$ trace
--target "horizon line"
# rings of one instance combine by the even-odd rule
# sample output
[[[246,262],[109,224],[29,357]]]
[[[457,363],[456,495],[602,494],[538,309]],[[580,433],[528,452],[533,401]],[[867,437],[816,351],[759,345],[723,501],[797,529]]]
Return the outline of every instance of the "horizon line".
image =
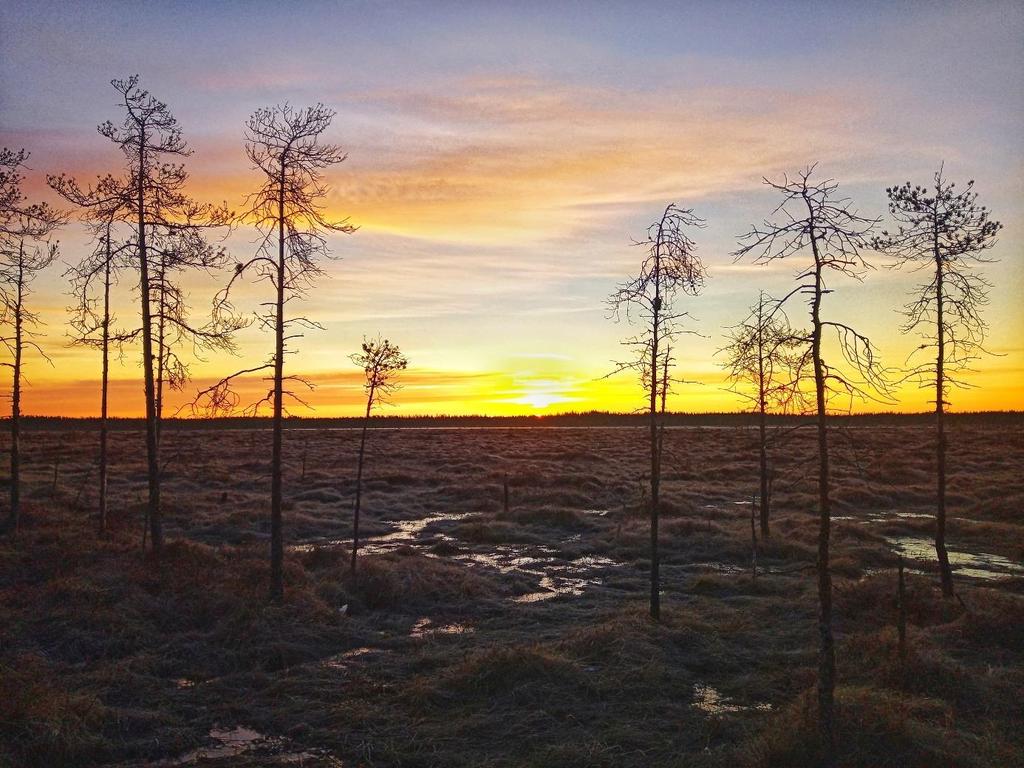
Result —
[[[489,414],[485,413],[467,414],[371,414],[368,420],[459,420],[478,419],[511,420],[522,419],[541,420],[587,416],[630,417],[649,419],[650,415],[643,411],[608,411],[595,409],[583,411],[564,411],[540,414]],[[170,416],[160,418],[161,423],[244,420],[271,421],[272,415],[256,415],[235,414],[218,416]],[[909,411],[880,410],[873,411],[834,413],[826,414],[831,418],[857,418],[882,416],[903,417],[935,416],[934,410]],[[758,416],[758,411],[666,411],[661,417]],[[945,412],[946,416],[1013,415],[1024,415],[1024,409],[988,409]],[[317,416],[287,415],[282,418],[286,421],[362,421],[368,417],[362,415],[340,416]],[[79,421],[97,421],[101,419],[100,415],[85,416],[26,414],[22,413],[20,419]],[[770,418],[817,418],[815,413],[777,413],[767,412],[766,416]],[[107,416],[109,422],[145,421],[146,415],[132,416]],[[0,422],[9,421],[10,415],[2,415]]]

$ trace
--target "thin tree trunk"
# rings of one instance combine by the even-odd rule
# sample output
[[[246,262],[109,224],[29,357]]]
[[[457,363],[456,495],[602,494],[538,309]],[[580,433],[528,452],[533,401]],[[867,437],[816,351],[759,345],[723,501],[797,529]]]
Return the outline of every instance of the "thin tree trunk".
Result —
[[[155,378],[156,392],[156,434],[158,447],[161,439],[163,404],[164,382],[166,371],[165,325],[166,319],[166,272],[162,266],[159,273],[159,297],[158,306],[159,312],[157,320],[157,352],[156,359],[157,369]]]
[[[108,225],[106,236],[106,257],[104,269],[104,287],[102,333],[101,415],[99,457],[99,500],[98,504],[99,530],[104,534],[107,530],[107,474],[108,452],[108,392],[109,370],[109,348],[111,257],[110,230]]]
[[[155,384],[149,273],[145,221],[145,153],[146,133],[144,127],[140,129],[139,162],[137,181],[138,231],[138,252],[139,258],[144,380],[146,407],[146,432],[148,495],[147,514],[153,551],[159,557],[163,543],[163,535],[160,508],[160,483]]]
[[[904,561],[901,554],[898,563],[898,616],[897,620],[898,638],[898,651],[900,666],[901,684],[905,683],[905,677],[907,654],[906,631],[906,607]]]
[[[759,458],[760,492],[759,500],[760,526],[762,538],[768,538],[770,534],[769,518],[770,514],[770,496],[768,476],[767,438],[766,425],[766,415],[762,405],[759,415]]]
[[[665,433],[665,418],[667,403],[667,397],[669,377],[669,359],[671,352],[671,347],[667,346],[663,358],[663,367],[661,375],[660,410],[660,420],[658,434],[658,444],[659,470],[661,465],[661,457],[663,457],[663,449]]]
[[[361,485],[363,473],[365,448],[369,421],[373,398],[373,390],[371,389],[368,400],[362,431],[357,466],[356,490],[353,520],[353,538],[350,569],[353,576],[356,572],[357,556],[359,537],[359,527],[361,504]]]
[[[20,414],[22,339],[22,308],[24,273],[23,269],[24,257],[24,241],[20,240],[19,245],[18,279],[16,288],[14,357],[13,370],[11,426],[10,479],[10,511],[9,526],[11,530],[16,531],[20,529]]]
[[[656,621],[660,621],[660,565],[658,544],[660,476],[659,427],[658,411],[659,377],[658,355],[659,347],[661,299],[660,292],[660,246],[662,234],[661,225],[659,225],[658,239],[655,249],[655,295],[653,306],[649,393],[650,397],[649,409],[650,449],[650,488],[651,492],[650,515],[651,566],[650,579],[650,616]]]
[[[947,446],[944,419],[944,397],[945,389],[944,366],[945,344],[943,280],[942,260],[939,249],[936,217],[934,236],[934,254],[936,266],[936,300],[937,344],[935,396],[937,474],[937,504],[935,546],[940,573],[941,586],[944,598],[952,598],[954,594],[952,572],[945,540],[946,530],[946,454]]]
[[[822,266],[811,212],[811,241],[815,262],[815,284],[812,305],[812,353],[816,392],[817,428],[819,460],[819,531],[817,565],[819,608],[819,635],[820,639],[818,684],[819,726],[825,753],[824,766],[835,766],[836,754],[834,719],[835,653],[832,626],[832,588],[830,570],[830,509],[829,464],[825,374],[821,351],[822,331],[820,311],[824,287],[822,281]]]
[[[286,272],[285,265],[285,163],[282,155],[279,183],[278,213],[279,247],[276,280],[277,295],[276,300],[273,415],[272,461],[271,474],[271,574],[270,597],[273,602],[283,601],[283,541],[282,518],[282,463],[283,417],[284,314],[284,299]]]
[[[763,317],[763,304],[764,298],[762,293],[758,308],[758,384],[759,388],[758,397],[759,423],[759,470],[760,492],[759,501],[761,537],[766,539],[769,535],[769,517],[770,499],[768,487],[768,468],[766,418],[766,402],[764,360]]]
[[[750,521],[752,556],[752,581],[756,583],[757,571],[757,536],[755,520],[755,511],[752,503]]]

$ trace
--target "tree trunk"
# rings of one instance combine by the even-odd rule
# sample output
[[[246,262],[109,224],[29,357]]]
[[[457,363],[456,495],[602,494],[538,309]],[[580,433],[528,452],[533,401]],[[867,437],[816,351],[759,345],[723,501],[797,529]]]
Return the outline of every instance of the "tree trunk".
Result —
[[[363,424],[358,458],[357,467],[356,489],[353,520],[353,538],[350,570],[354,578],[356,572],[357,556],[359,537],[359,527],[361,504],[361,485],[363,473],[365,448],[369,421],[373,398],[373,389],[369,394],[365,416]]]
[[[752,565],[752,581],[756,583],[757,571],[757,536],[755,520],[755,510],[752,502],[750,518]]]
[[[763,408],[760,412],[759,425],[759,459],[760,491],[759,502],[760,526],[762,538],[768,538],[770,534],[769,518],[770,514],[770,493],[769,488],[766,425],[766,416]]]
[[[934,254],[936,266],[936,294],[937,348],[935,389],[936,443],[937,465],[937,504],[935,545],[940,574],[941,585],[944,598],[952,598],[954,594],[952,572],[945,540],[946,528],[946,452],[947,448],[944,419],[944,399],[945,387],[944,368],[945,342],[942,259],[939,250],[936,218],[934,241]]]
[[[759,498],[760,524],[762,538],[766,538],[770,535],[769,528],[770,497],[768,487],[768,466],[766,420],[766,402],[764,360],[763,319],[763,292],[758,307],[758,399],[759,421],[759,470],[760,492]]]
[[[270,597],[273,602],[279,602],[283,600],[282,475],[284,334],[284,303],[286,272],[285,265],[285,162],[282,156],[279,183],[278,215],[279,247],[276,280],[277,295],[276,302],[273,413],[272,461],[271,472],[271,574]]]
[[[653,620],[660,621],[660,565],[658,544],[659,534],[660,455],[659,446],[659,421],[658,417],[659,371],[658,361],[661,301],[660,290],[661,277],[660,272],[660,246],[662,231],[659,225],[658,241],[655,247],[655,265],[654,269],[655,295],[653,306],[649,392],[650,396],[649,410],[650,470],[650,542],[651,546],[650,583],[650,615]]]
[[[900,665],[901,683],[905,683],[905,677],[907,654],[906,631],[906,605],[905,586],[904,561],[901,554],[898,563],[898,616],[897,620],[898,638],[898,652]]]
[[[101,415],[100,424],[99,468],[99,499],[98,503],[99,531],[104,534],[107,530],[107,473],[108,451],[108,392],[109,370],[109,336],[110,314],[111,250],[109,225],[106,240],[106,257],[104,269],[104,287],[102,333]]]
[[[165,342],[166,316],[166,270],[162,265],[159,274],[159,300],[157,305],[159,310],[157,321],[157,350],[156,361],[157,369],[155,377],[156,392],[155,397],[156,409],[156,435],[158,447],[160,443],[162,424],[164,385],[167,358]]]
[[[834,719],[835,655],[832,625],[832,588],[830,570],[830,487],[825,374],[821,351],[822,327],[820,312],[823,292],[822,267],[815,233],[812,213],[811,230],[811,242],[815,260],[815,285],[812,306],[812,353],[816,392],[817,429],[819,461],[819,530],[817,564],[819,608],[819,667],[818,684],[819,726],[825,754],[824,765],[830,767],[835,765],[836,753]]]
[[[10,468],[10,498],[9,527],[13,532],[20,529],[20,409],[21,387],[22,329],[22,308],[24,273],[23,269],[24,257],[24,241],[20,240],[19,247],[18,277],[16,289],[16,301],[14,317],[15,331],[12,394]]]
[[[149,270],[146,240],[145,215],[145,161],[146,133],[144,128],[140,131],[139,152],[139,163],[137,179],[138,247],[140,278],[144,383],[146,407],[146,436],[148,491],[147,514],[153,551],[159,557],[163,543],[163,536],[160,503],[160,481],[157,414],[156,409],[156,393],[154,377],[154,365]]]

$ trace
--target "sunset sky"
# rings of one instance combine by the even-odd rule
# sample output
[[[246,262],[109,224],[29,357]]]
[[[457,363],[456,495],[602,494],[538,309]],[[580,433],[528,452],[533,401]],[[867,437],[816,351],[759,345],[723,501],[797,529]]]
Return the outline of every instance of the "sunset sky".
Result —
[[[761,287],[780,294],[790,285],[793,270],[732,263],[737,237],[778,203],[760,181],[816,161],[868,215],[885,214],[884,187],[907,180],[925,184],[941,161],[954,180],[976,179],[982,200],[1006,226],[985,274],[995,285],[986,315],[993,329],[972,390],[953,393],[953,409],[1024,408],[1024,152],[1024,7],[1017,3],[489,3],[33,2],[7,0],[0,26],[0,144],[30,150],[29,195],[50,199],[43,174],[65,171],[84,178],[121,169],[122,157],[94,126],[121,117],[110,79],[134,74],[175,112],[195,153],[188,161],[193,197],[237,206],[259,182],[243,155],[243,124],[255,108],[285,101],[300,106],[321,101],[338,112],[327,138],[346,147],[350,159],[330,172],[330,213],[359,225],[355,235],[333,237],[330,276],[312,291],[302,311],[326,327],[306,334],[287,365],[317,382],[313,416],[357,414],[361,374],[346,359],[365,335],[385,334],[405,350],[411,362],[394,413],[542,413],[586,409],[631,410],[641,405],[638,384],[628,375],[603,380],[631,329],[608,319],[603,299],[639,264],[632,242],[671,200],[695,209],[709,224],[694,235],[711,274],[703,295],[685,301],[697,332],[679,351],[680,375],[698,382],[679,387],[669,407],[682,411],[735,410],[743,403],[726,391],[715,350],[723,345],[723,328],[741,320]],[[31,361],[23,410],[35,414],[96,415],[100,356],[93,350],[67,346],[64,269],[57,265],[37,281],[33,299],[47,325],[42,342],[54,365]],[[899,336],[897,309],[920,276],[890,271],[880,264],[863,283],[835,280],[827,311],[871,335],[889,365],[902,365],[918,339]],[[193,365],[195,380],[175,402],[188,400],[199,385],[267,357],[272,338],[252,328],[240,334],[240,358],[214,357]],[[138,351],[131,348],[113,370],[112,414],[138,415],[143,405]],[[80,226],[71,224],[60,236],[63,262],[75,261],[89,248]],[[863,404],[859,409],[923,410],[929,395],[908,385],[894,405]],[[191,305],[201,314],[222,276],[190,281]],[[253,233],[242,228],[225,243],[240,261],[252,252]],[[127,277],[119,289],[119,317],[127,324],[135,310]],[[268,286],[247,288],[243,304],[253,309]]]

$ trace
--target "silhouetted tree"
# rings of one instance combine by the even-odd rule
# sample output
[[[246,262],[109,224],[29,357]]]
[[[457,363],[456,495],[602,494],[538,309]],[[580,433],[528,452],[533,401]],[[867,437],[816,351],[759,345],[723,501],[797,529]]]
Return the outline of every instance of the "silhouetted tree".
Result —
[[[667,206],[659,220],[651,224],[644,239],[634,243],[645,251],[637,276],[620,285],[609,298],[609,305],[617,319],[624,312],[628,321],[635,314],[644,327],[642,333],[623,342],[633,355],[628,360],[618,363],[615,372],[630,370],[638,373],[647,398],[649,422],[650,477],[650,536],[651,540],[650,613],[653,619],[660,620],[660,587],[658,542],[659,502],[663,439],[663,420],[666,398],[672,382],[669,373],[671,366],[670,345],[684,330],[680,324],[690,313],[676,311],[672,303],[679,293],[695,296],[705,283],[706,271],[686,230],[691,227],[702,228],[706,223],[690,209],[680,208],[674,203]]]
[[[74,303],[70,308],[73,337],[72,343],[99,349],[101,356],[101,378],[98,483],[98,526],[101,533],[106,531],[107,524],[109,364],[111,345],[120,346],[136,337],[136,332],[117,332],[112,330],[111,290],[119,270],[129,263],[128,254],[135,251],[135,244],[130,241],[115,242],[115,226],[131,210],[130,187],[110,175],[99,178],[94,187],[83,189],[73,180],[65,176],[48,176],[48,184],[65,199],[81,209],[81,217],[90,229],[95,246],[90,253],[64,272],[71,284],[71,293]]]
[[[906,376],[919,382],[922,387],[933,388],[936,424],[937,492],[935,543],[943,595],[950,599],[954,594],[952,573],[946,543],[946,456],[945,409],[950,388],[970,386],[960,377],[982,353],[987,326],[981,312],[988,302],[989,282],[975,270],[979,265],[993,261],[984,255],[995,243],[1001,223],[992,219],[986,207],[978,205],[973,179],[959,192],[954,182],[945,181],[941,167],[934,175],[931,189],[909,183],[888,188],[889,212],[898,226],[895,232],[884,231],[873,243],[876,248],[896,258],[895,267],[928,272],[928,280],[918,286],[904,310],[903,333],[920,332],[922,342],[911,357],[931,351],[933,356],[910,368]]]
[[[389,402],[390,397],[400,386],[397,381],[398,373],[406,369],[408,364],[407,360],[398,347],[388,340],[379,338],[368,340],[364,337],[360,353],[353,354],[350,358],[354,364],[363,369],[365,376],[364,390],[367,395],[366,408],[362,426],[357,466],[357,471],[353,518],[353,538],[351,558],[351,573],[355,575],[357,560],[362,482],[367,433],[372,411],[375,406]]]
[[[302,402],[295,392],[286,388],[286,381],[311,386],[301,377],[284,375],[284,359],[289,341],[303,335],[292,330],[296,327],[321,328],[319,324],[301,315],[286,316],[286,303],[302,296],[323,273],[317,260],[328,255],[327,234],[352,232],[356,229],[346,221],[328,221],[323,210],[328,191],[322,171],[347,159],[340,146],[321,142],[321,136],[330,126],[335,113],[321,104],[297,110],[286,104],[255,111],[246,124],[246,153],[255,170],[262,174],[263,184],[251,197],[242,219],[253,224],[262,237],[255,256],[236,266],[235,276],[218,298],[222,310],[232,312],[231,293],[235,280],[252,269],[258,280],[270,281],[275,295],[258,317],[261,325],[274,333],[275,349],[267,363],[236,372],[198,394],[196,407],[209,412],[234,410],[240,401],[231,384],[239,376],[270,370],[272,386],[267,395],[247,409],[254,412],[264,403],[271,402],[273,417],[271,472],[271,600],[280,601],[283,597],[282,462],[283,424],[286,397]]]
[[[818,447],[818,486],[819,526],[817,568],[820,640],[818,686],[819,719],[826,766],[836,764],[834,713],[835,655],[832,622],[832,587],[829,556],[831,515],[828,412],[832,399],[840,396],[846,398],[870,396],[867,387],[886,391],[874,348],[869,339],[846,324],[823,319],[823,297],[832,291],[826,284],[828,274],[860,278],[868,267],[861,254],[877,221],[860,216],[847,198],[840,198],[835,180],[812,181],[814,165],[779,183],[764,179],[764,183],[783,198],[770,219],[743,236],[735,258],[754,257],[755,263],[767,264],[777,260],[806,257],[796,276],[796,286],[776,304],[781,306],[794,297],[806,297],[811,321],[810,335],[802,337],[804,351],[797,363],[797,383],[809,374],[813,381]],[[849,370],[845,373],[839,364],[825,362],[825,333],[834,331],[840,357],[846,361]]]
[[[11,359],[0,363],[12,370],[11,408],[10,487],[9,530],[16,531],[20,524],[20,427],[24,353],[31,348],[49,360],[34,339],[39,321],[38,315],[28,308],[26,300],[30,293],[30,286],[37,274],[53,263],[58,251],[58,244],[50,242],[50,237],[66,220],[66,215],[45,203],[29,203],[20,188],[24,178],[21,171],[29,155],[23,150],[16,152],[4,148],[0,153],[0,272],[0,320],[4,329],[0,341]]]
[[[201,270],[212,275],[222,268],[226,260],[224,249],[211,246],[196,230],[159,233],[152,247],[151,292],[152,314],[155,321],[155,365],[157,436],[159,440],[167,389],[182,390],[190,377],[189,356],[199,358],[209,351],[235,352],[234,333],[249,323],[242,318],[227,312],[218,304],[208,320],[201,324],[193,322],[187,298],[181,284],[183,273],[189,270]]]
[[[7,235],[17,238],[20,230],[20,223],[19,216],[30,207],[21,189],[23,178],[22,170],[30,154],[24,149],[15,151],[5,147],[0,150],[0,234]]]
[[[729,344],[719,351],[725,355],[724,364],[730,384],[729,389],[750,403],[758,417],[759,497],[758,503],[761,535],[767,538],[770,534],[770,519],[772,476],[769,459],[770,438],[767,426],[767,414],[776,411],[785,412],[800,401],[801,393],[797,385],[799,355],[797,348],[800,343],[785,314],[776,306],[775,302],[762,291],[757,302],[743,321],[731,329],[728,336]]]
[[[170,313],[160,300],[165,287],[160,277],[164,259],[171,259],[175,269],[215,269],[223,265],[227,257],[225,253],[205,242],[203,229],[226,226],[233,218],[228,209],[196,203],[183,192],[188,176],[180,159],[191,155],[176,119],[165,104],[140,87],[138,75],[122,80],[113,80],[112,84],[120,96],[125,115],[120,127],[109,121],[99,126],[99,132],[120,147],[127,161],[132,204],[124,220],[134,228],[131,235],[136,251],[135,266],[138,270],[146,418],[146,438],[148,493],[147,513],[154,552],[159,554],[163,541],[160,495],[159,433],[160,429],[160,403],[158,399],[158,379],[163,351],[160,347],[160,329],[165,322],[174,322],[181,333],[192,341],[208,348],[230,348],[230,322],[222,313],[205,328],[191,326],[181,314]]]

